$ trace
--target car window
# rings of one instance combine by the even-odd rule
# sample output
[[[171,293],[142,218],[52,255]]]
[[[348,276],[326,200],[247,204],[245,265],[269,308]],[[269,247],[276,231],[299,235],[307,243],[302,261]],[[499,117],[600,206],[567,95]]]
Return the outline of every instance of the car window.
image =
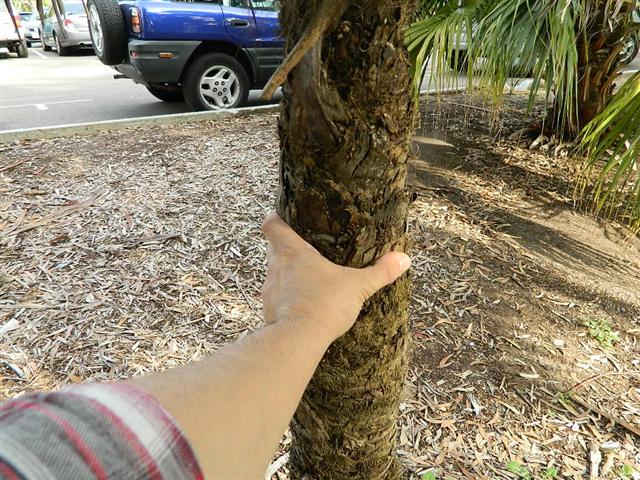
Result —
[[[247,0],[223,0],[223,6],[232,7],[244,8],[248,8],[248,4]]]
[[[64,2],[64,6],[65,14],[78,15],[84,15],[85,13],[84,7],[82,3],[80,2]]]
[[[274,11],[278,12],[280,9],[280,5],[278,0],[252,0],[252,3],[255,10],[259,10]]]

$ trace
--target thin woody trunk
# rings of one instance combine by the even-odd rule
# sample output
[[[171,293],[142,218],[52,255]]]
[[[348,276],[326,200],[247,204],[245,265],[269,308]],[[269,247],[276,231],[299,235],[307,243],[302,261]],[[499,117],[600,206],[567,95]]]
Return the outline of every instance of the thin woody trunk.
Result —
[[[43,0],[36,0],[36,8],[38,12],[41,27],[41,31],[44,31],[44,23],[45,13],[43,4]]]
[[[321,42],[311,49],[289,75],[285,86],[279,125],[281,143],[280,188],[277,209],[283,218],[326,257],[340,264],[356,267],[366,266],[390,249],[405,250],[408,203],[405,187],[407,154],[414,125],[415,106],[411,94],[408,57],[403,44],[403,30],[413,12],[413,0],[368,0],[349,7],[341,18],[334,22]],[[367,302],[355,328],[330,348],[307,389],[292,423],[293,443],[290,456],[295,478],[342,479],[364,478],[368,480],[400,478],[400,470],[394,457],[396,441],[395,423],[407,364],[407,311],[410,285],[406,276]],[[280,21],[290,51],[325,0],[283,0]]]

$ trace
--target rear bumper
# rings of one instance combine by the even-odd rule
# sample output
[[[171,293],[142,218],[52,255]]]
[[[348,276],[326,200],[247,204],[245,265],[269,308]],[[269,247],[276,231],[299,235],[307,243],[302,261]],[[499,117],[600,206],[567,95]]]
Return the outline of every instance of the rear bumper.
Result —
[[[37,28],[27,28],[29,29],[25,29],[24,35],[26,39],[31,40],[38,40],[40,39],[39,32]]]
[[[65,39],[60,38],[60,42],[62,46],[67,47],[82,47],[91,48],[92,44],[89,32],[79,31],[71,31],[65,29]]]
[[[131,40],[128,45],[129,63],[121,64],[114,67],[117,71],[139,83],[145,85],[156,83],[179,83],[187,62],[193,52],[202,43],[198,41],[159,41]],[[172,58],[160,58],[159,53],[172,53]]]
[[[5,47],[8,45],[12,45],[19,42],[20,41],[17,36],[13,35],[12,36],[4,37],[0,38],[0,46]]]

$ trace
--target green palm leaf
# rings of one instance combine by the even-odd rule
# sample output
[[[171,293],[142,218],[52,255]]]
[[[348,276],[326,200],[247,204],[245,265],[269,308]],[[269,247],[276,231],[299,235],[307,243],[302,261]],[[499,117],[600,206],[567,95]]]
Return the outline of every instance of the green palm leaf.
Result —
[[[640,175],[638,171],[638,163],[640,156],[640,72],[636,72],[619,90],[605,109],[585,127],[580,138],[580,152],[587,155],[580,194],[590,194],[597,212],[626,217],[634,231],[640,231]],[[592,178],[595,169],[597,173],[594,186],[590,186],[589,178]]]
[[[459,63],[456,46],[463,37],[467,43],[468,86],[489,92],[495,103],[499,105],[510,78],[532,73],[533,81],[530,97],[530,107],[542,89],[549,104],[554,100],[563,105],[553,122],[562,130],[568,122],[576,123],[576,104],[577,88],[576,67],[578,59],[576,28],[583,19],[581,0],[484,0],[462,1],[452,0],[446,4],[434,10],[432,14],[414,23],[406,32],[406,43],[414,61],[413,79],[417,91],[424,78],[427,62],[431,60],[433,87],[439,92],[451,86],[451,73],[449,66]],[[479,66],[479,76],[473,77],[474,67]]]
[[[486,92],[498,109],[512,77],[528,76],[532,78],[529,96],[529,108],[542,95],[548,108],[545,128],[553,129],[559,136],[577,137],[584,123],[593,117],[591,113],[585,116],[586,93],[593,86],[609,93],[620,69],[617,61],[625,36],[638,27],[631,24],[630,9],[635,8],[638,0],[423,0],[423,18],[414,23],[406,32],[406,44],[414,62],[413,70],[414,90],[418,92],[430,61],[430,86],[438,93],[455,85],[457,78],[449,67],[460,62],[456,49],[462,38],[466,39],[468,71],[468,88]],[[597,211],[612,215],[623,214],[640,229],[639,183],[637,162],[640,145],[640,99],[638,95],[638,76],[636,74],[610,102],[603,112],[582,129],[582,153],[589,152],[585,170],[593,179],[594,169],[598,169],[595,186],[590,190],[583,181],[579,192],[585,194],[589,189]]]

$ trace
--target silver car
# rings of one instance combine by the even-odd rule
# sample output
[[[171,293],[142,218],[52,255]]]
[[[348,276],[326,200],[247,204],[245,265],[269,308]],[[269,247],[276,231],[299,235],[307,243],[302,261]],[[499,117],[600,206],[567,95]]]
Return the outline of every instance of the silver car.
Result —
[[[49,51],[54,47],[60,56],[68,55],[73,48],[92,48],[92,44],[89,31],[87,16],[83,3],[78,0],[63,0],[64,13],[62,14],[59,22],[54,9],[50,8],[45,15],[44,28],[40,34],[43,50]]]
[[[27,41],[28,46],[30,47],[32,43],[38,42],[40,39],[39,33],[41,24],[39,17],[37,13],[31,12],[22,12],[18,15],[20,15],[24,35]]]

